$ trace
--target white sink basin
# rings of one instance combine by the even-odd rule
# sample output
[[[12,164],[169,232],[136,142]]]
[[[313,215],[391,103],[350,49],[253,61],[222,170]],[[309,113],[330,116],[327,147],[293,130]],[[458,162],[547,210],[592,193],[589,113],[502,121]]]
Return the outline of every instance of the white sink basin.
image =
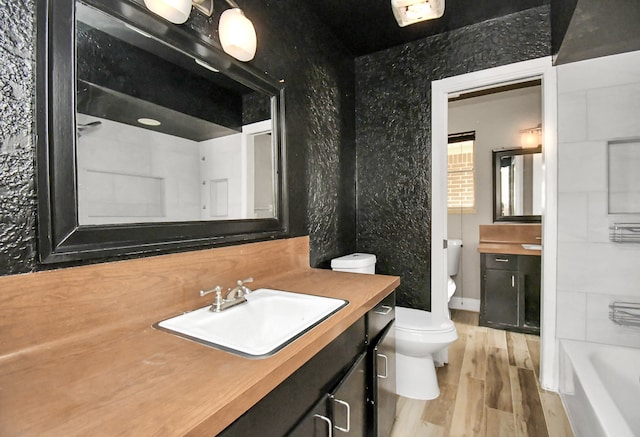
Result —
[[[531,250],[540,250],[542,249],[542,245],[538,244],[521,244],[524,249]]]
[[[273,354],[319,323],[349,303],[345,300],[267,289],[258,289],[246,296],[247,302],[216,313],[209,311],[210,305],[160,322],[154,325],[159,328],[204,344],[251,357],[265,357]]]

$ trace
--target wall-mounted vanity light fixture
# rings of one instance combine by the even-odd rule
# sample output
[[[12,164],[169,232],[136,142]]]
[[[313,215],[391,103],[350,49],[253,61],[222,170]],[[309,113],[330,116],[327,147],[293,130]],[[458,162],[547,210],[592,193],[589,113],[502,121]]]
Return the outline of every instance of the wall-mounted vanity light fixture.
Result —
[[[422,21],[439,18],[444,14],[445,6],[445,0],[391,0],[392,11],[400,27],[402,27]]]
[[[525,129],[519,131],[521,136],[521,147],[526,148],[533,148],[539,146],[541,143],[542,129],[542,125],[538,124],[536,127]]]
[[[145,5],[149,10],[171,22],[177,24],[181,24],[187,21],[191,11],[192,5],[202,12],[209,16],[213,13],[213,0],[144,0]]]
[[[246,17],[241,9],[234,7],[223,12],[220,18],[219,25],[219,36],[222,47],[225,52],[237,59],[244,62],[249,61],[254,58],[256,51],[257,43],[257,39],[254,27],[251,21]]]
[[[257,40],[255,29],[252,23],[233,0],[224,0],[233,8],[224,11],[220,16],[219,25],[219,36],[222,48],[226,53],[241,61],[246,62],[252,60],[256,54]],[[209,16],[213,15],[213,0],[144,0],[146,7],[151,11],[173,23],[180,24],[186,22],[189,17],[192,6],[205,15]]]

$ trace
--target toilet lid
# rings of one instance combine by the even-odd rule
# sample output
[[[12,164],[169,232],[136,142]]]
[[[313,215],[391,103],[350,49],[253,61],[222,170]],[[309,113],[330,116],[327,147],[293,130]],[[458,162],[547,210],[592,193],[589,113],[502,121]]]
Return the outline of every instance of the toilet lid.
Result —
[[[396,307],[396,328],[402,330],[427,331],[447,331],[453,329],[455,329],[453,323],[449,320],[438,326],[434,326],[431,312],[427,311],[401,307]]]

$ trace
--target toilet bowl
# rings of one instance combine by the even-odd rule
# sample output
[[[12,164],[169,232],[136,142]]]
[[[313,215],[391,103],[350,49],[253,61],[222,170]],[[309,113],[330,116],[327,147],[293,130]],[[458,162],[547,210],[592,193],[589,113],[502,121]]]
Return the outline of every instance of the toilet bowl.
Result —
[[[458,338],[454,323],[449,318],[437,323],[433,320],[431,312],[427,311],[400,307],[396,307],[396,377],[397,381],[396,392],[401,396],[415,399],[426,400],[437,398],[440,393],[435,370],[436,360],[440,366],[447,362],[447,347]],[[447,283],[447,303],[456,291],[456,286],[452,276],[457,275],[462,244],[462,240],[448,240],[447,265],[449,277]]]
[[[396,307],[396,393],[404,397],[423,400],[436,399],[440,393],[435,370],[434,355],[446,348],[459,337],[452,321],[448,319],[436,326],[433,322],[431,312],[403,307]]]

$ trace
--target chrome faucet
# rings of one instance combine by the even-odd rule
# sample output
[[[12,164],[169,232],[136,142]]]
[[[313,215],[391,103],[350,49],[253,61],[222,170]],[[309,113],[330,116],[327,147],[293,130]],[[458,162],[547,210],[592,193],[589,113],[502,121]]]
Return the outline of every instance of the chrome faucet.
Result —
[[[214,288],[209,290],[200,290],[200,296],[204,296],[211,293],[215,293],[215,299],[209,310],[213,312],[220,312],[224,310],[247,301],[245,296],[251,292],[251,290],[243,284],[253,282],[251,277],[246,279],[237,281],[237,286],[232,289],[229,289],[225,298],[222,298],[222,287],[218,285]]]
[[[253,291],[243,284],[253,282],[253,278],[250,277],[243,280],[238,280],[236,287],[230,290],[227,295],[226,300],[229,300],[238,298],[242,298]]]

